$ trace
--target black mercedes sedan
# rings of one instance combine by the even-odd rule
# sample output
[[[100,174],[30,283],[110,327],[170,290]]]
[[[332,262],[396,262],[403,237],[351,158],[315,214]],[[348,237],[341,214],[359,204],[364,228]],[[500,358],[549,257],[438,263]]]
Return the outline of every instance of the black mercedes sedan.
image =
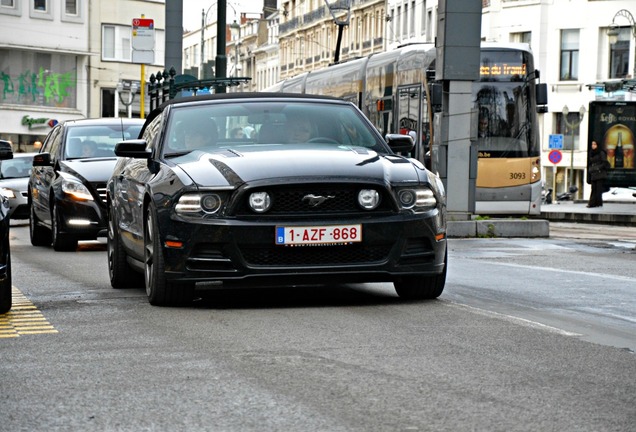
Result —
[[[411,136],[390,134],[384,139],[353,103],[321,96],[258,93],[233,93],[174,99],[158,107],[146,120],[140,139],[118,143],[114,152],[120,157],[108,183],[108,261],[111,284],[116,289],[144,283],[151,305],[181,305],[192,299],[197,284],[210,283],[224,287],[306,285],[353,282],[393,282],[399,296],[412,299],[438,298],[444,288],[446,276],[446,213],[445,192],[439,177],[426,169],[422,163],[405,155],[414,148]],[[237,134],[237,128],[249,133]]]
[[[75,250],[79,240],[94,240],[98,237],[105,236],[107,223],[105,198],[106,194],[106,184],[111,175],[117,159],[114,152],[115,145],[122,140],[137,138],[144,123],[143,119],[115,118],[73,120],[60,123],[49,132],[39,152],[33,158],[33,165],[28,184],[28,197],[31,243],[35,246],[44,246],[53,245],[54,250],[59,251]]]

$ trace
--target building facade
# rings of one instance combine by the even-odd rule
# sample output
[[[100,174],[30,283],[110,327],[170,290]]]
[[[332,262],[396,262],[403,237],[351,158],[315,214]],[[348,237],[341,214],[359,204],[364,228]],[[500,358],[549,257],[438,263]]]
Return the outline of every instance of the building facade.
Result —
[[[12,141],[15,151],[35,151],[50,129],[58,122],[79,118],[124,115],[130,114],[139,117],[139,94],[130,110],[120,104],[121,109],[115,111],[117,83],[141,80],[140,64],[133,64],[131,58],[132,20],[144,15],[155,20],[156,50],[154,62],[158,69],[163,66],[163,52],[164,0],[121,0],[117,2],[70,0],[1,0],[0,5],[0,118],[0,138]],[[146,75],[151,73],[148,65]]]

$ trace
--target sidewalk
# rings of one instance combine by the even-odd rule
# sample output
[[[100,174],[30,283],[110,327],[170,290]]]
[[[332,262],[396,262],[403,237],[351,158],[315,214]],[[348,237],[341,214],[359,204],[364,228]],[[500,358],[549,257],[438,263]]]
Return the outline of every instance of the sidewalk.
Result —
[[[447,234],[449,238],[484,237],[524,237],[528,238],[549,237],[550,229],[549,222],[572,222],[590,224],[605,224],[621,226],[631,226],[636,228],[636,203],[605,203],[601,208],[587,208],[587,201],[565,201],[554,204],[542,205],[541,215],[531,218],[510,218],[504,217],[465,221],[448,221]]]
[[[560,202],[541,206],[541,218],[552,221],[613,224],[631,226],[636,226],[636,203],[629,203],[607,202],[601,207],[587,208],[587,202],[583,201],[562,201]]]

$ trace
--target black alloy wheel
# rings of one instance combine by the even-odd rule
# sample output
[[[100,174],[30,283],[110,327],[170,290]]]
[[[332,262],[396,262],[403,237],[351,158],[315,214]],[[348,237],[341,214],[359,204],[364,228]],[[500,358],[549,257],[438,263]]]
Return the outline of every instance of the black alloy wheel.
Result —
[[[165,277],[165,264],[156,215],[156,210],[153,204],[150,204],[146,212],[146,221],[144,231],[144,271],[146,291],[150,304],[158,306],[173,306],[182,305],[192,300],[194,289],[194,283],[169,281]]]

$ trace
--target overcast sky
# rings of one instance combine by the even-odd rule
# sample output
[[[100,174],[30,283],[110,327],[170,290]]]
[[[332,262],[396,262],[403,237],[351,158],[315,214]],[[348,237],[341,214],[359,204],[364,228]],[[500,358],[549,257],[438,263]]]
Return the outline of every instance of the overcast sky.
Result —
[[[183,0],[183,28],[189,30],[195,30],[201,27],[202,13],[203,9],[207,12],[212,5],[212,9],[208,13],[208,22],[213,22],[216,15],[217,5],[217,0]],[[226,12],[226,20],[230,23],[239,17],[234,14],[233,6],[238,13],[242,12],[261,13],[263,6],[263,0],[233,0],[228,2]]]

